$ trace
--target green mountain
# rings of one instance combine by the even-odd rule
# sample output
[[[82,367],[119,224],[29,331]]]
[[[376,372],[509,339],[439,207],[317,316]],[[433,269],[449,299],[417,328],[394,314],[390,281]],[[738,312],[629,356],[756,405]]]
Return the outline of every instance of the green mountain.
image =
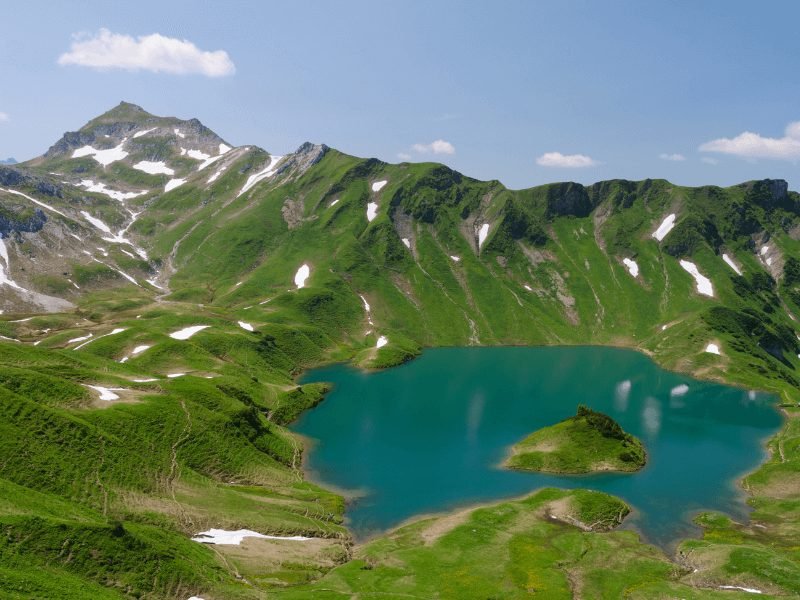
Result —
[[[436,163],[391,165],[308,143],[282,157],[253,146],[233,147],[198,121],[159,117],[125,102],[57,141],[44,155],[23,164],[0,167],[0,439],[0,589],[8,597],[258,598],[280,593],[337,598],[371,591],[393,593],[397,575],[418,580],[417,597],[481,597],[429,586],[427,567],[448,557],[446,543],[434,557],[412,528],[356,548],[343,522],[343,498],[302,479],[302,443],[284,426],[321,399],[326,389],[318,384],[297,386],[294,379],[304,368],[342,359],[369,367],[387,367],[413,358],[423,346],[481,344],[607,344],[638,348],[669,369],[777,393],[786,406],[787,426],[771,444],[773,458],[746,481],[761,529],[704,514],[705,538],[684,542],[677,557],[668,557],[628,532],[581,531],[584,513],[617,512],[619,501],[594,493],[554,492],[527,500],[535,514],[557,511],[557,523],[521,516],[514,531],[556,529],[564,544],[527,565],[535,577],[564,580],[583,597],[615,597],[604,552],[641,564],[622,579],[636,597],[736,597],[736,591],[709,591],[730,578],[779,595],[800,594],[800,568],[794,540],[800,526],[798,422],[800,278],[800,196],[779,180],[748,182],[736,186],[689,188],[658,180],[554,184],[512,191],[497,181],[477,181]],[[206,545],[189,538],[212,528],[315,539],[286,547]],[[474,557],[497,556],[497,572],[506,572],[515,537],[463,544],[453,564],[468,570]],[[536,586],[509,574],[514,597]],[[484,510],[524,512],[524,501]],[[491,518],[477,510],[465,522]]]

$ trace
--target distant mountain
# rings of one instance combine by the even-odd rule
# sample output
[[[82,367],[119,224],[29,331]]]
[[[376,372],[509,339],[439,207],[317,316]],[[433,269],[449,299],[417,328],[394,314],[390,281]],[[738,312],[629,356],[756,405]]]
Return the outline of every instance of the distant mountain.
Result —
[[[13,597],[258,597],[288,584],[308,581],[345,562],[348,582],[389,569],[422,569],[426,561],[348,563],[358,553],[343,520],[344,499],[302,478],[302,444],[284,426],[323,398],[325,384],[297,385],[296,376],[312,365],[343,359],[371,369],[396,365],[435,345],[602,344],[638,348],[669,369],[774,393],[794,405],[800,385],[800,196],[780,180],[753,181],[730,187],[682,187],[663,180],[558,183],[511,191],[497,181],[477,181],[438,163],[392,164],[347,155],[324,145],[307,143],[281,157],[253,145],[234,147],[199,121],[155,116],[133,104],[123,103],[62,138],[35,160],[0,167],[0,471],[0,581],[11,581]],[[708,537],[701,567],[714,577],[682,580],[681,586],[715,586],[736,569],[736,584],[750,584],[738,569],[793,562],[798,512],[786,509],[790,486],[763,484],[771,471],[755,482],[753,503],[767,528]],[[565,572],[560,556],[584,554],[554,546],[541,552],[511,532],[514,561],[533,556],[556,580],[573,582],[583,597],[600,598],[599,578],[578,568]],[[310,543],[260,540],[211,550],[190,538],[212,528],[317,538]],[[632,535],[599,538],[575,527],[574,547],[602,557],[615,556],[620,543],[637,558],[658,553]],[[459,549],[459,534],[479,543],[506,521],[495,517],[455,533],[446,556]],[[543,584],[523,567],[499,595],[522,596]],[[524,514],[543,531],[596,520],[591,510],[570,519],[536,521],[546,508]],[[730,570],[714,562],[725,560],[753,534],[759,561],[740,561]],[[775,468],[797,473],[797,443],[777,444]],[[665,567],[644,569],[653,582],[692,570],[658,554]],[[799,577],[782,572],[768,590],[789,597]],[[666,582],[657,593],[699,598]],[[427,544],[421,523],[403,543]],[[716,517],[698,522],[718,528],[734,526]],[[494,553],[476,552],[490,572]],[[485,598],[480,569],[474,584]]]
[[[0,160],[0,165],[12,165],[17,163],[16,159],[12,157],[8,157],[10,158]]]

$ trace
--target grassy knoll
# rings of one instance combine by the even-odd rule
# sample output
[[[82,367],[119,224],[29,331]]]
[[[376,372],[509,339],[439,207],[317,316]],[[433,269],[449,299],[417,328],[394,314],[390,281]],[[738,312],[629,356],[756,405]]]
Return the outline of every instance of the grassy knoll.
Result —
[[[602,493],[582,490],[568,491],[546,489],[520,500],[494,504],[439,517],[415,521],[357,549],[353,560],[333,570],[316,583],[274,594],[278,598],[312,598],[343,599],[358,596],[389,598],[510,599],[537,597],[552,599],[593,598],[739,598],[736,593],[697,589],[680,581],[691,570],[673,564],[657,549],[640,543],[634,533],[625,531],[598,533],[618,524],[630,509],[621,501]]]
[[[551,426],[540,429],[514,445],[504,465],[509,468],[523,470],[559,473],[587,473],[599,471],[618,471],[629,472],[641,469],[646,464],[646,452],[640,440],[622,430],[618,423],[606,415],[580,404],[576,415]]]

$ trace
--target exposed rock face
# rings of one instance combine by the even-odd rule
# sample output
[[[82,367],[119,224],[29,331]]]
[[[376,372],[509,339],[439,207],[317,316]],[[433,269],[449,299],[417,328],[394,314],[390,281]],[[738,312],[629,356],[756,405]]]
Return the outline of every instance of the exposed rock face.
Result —
[[[40,231],[48,219],[42,210],[37,208],[34,212],[33,215],[26,219],[19,219],[0,211],[0,238],[6,238],[15,232],[21,233],[22,232],[34,233]]]
[[[48,196],[62,198],[62,192],[61,187],[48,180],[36,175],[33,175],[18,167],[6,167],[0,166],[0,186],[10,187],[27,186],[34,188],[37,192]]]
[[[309,142],[305,142],[292,154],[288,155],[278,169],[276,175],[288,173],[293,177],[298,177],[322,159],[329,149],[329,147],[323,144],[313,144]]]
[[[759,205],[766,209],[771,209],[779,207],[790,208],[792,201],[788,192],[788,185],[787,181],[780,179],[766,179],[764,180],[749,182],[741,185],[747,190],[747,201]]]

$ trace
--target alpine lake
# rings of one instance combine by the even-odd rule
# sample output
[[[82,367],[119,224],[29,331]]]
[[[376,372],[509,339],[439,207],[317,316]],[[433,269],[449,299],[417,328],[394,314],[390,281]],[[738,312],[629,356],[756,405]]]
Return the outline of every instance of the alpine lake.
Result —
[[[783,423],[770,395],[697,380],[661,369],[646,356],[635,351],[601,347],[472,347],[430,349],[408,364],[372,373],[341,363],[306,372],[300,382],[330,382],[334,387],[320,405],[301,416],[292,429],[311,439],[304,465],[312,480],[339,490],[349,498],[346,514],[349,526],[359,540],[381,533],[413,517],[524,495],[542,487],[585,488],[603,491],[624,499],[634,509],[622,527],[638,530],[645,540],[663,547],[698,532],[691,517],[702,510],[721,510],[736,519],[746,519],[749,507],[737,481],[766,458],[765,442]],[[628,432],[642,440],[649,456],[646,468],[634,473],[601,473],[577,476],[510,471],[500,467],[511,445],[540,428],[574,415],[579,403],[612,416]]]

